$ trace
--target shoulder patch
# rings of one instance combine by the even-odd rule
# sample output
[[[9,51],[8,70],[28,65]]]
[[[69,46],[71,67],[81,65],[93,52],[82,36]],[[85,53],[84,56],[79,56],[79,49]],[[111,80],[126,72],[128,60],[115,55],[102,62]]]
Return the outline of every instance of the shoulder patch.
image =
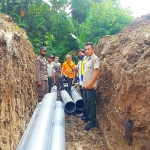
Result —
[[[94,58],[94,59],[95,64],[98,60],[98,58]]]
[[[40,64],[40,60],[36,60],[36,64]]]

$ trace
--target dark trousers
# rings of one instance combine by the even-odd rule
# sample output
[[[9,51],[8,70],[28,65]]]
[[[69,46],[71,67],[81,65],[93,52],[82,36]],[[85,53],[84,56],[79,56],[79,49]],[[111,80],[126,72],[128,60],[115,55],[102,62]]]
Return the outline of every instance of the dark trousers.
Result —
[[[83,104],[84,102],[83,93],[83,88],[80,84],[79,88],[80,86],[80,90],[81,96],[83,99]],[[83,108],[82,112],[84,116],[88,116],[88,115],[85,109],[85,104],[84,104],[84,108]]]
[[[59,89],[59,75],[55,75],[55,78],[57,89]]]
[[[53,85],[53,78],[52,77],[48,77],[48,91],[50,94],[51,90],[51,89]]]
[[[96,96],[96,90],[94,89],[83,89],[83,94],[84,106],[87,113],[89,117],[89,122],[94,123],[96,122],[96,102],[95,104]]]
[[[59,78],[59,84],[61,89],[64,89],[63,80],[65,79],[68,84],[67,90],[68,94],[71,94],[71,90],[72,82],[73,78],[69,78],[64,75],[61,75]]]

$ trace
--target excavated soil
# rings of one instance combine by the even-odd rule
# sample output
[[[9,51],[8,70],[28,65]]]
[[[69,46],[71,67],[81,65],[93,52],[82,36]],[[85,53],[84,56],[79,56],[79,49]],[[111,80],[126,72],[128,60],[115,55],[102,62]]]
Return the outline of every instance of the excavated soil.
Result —
[[[102,135],[100,131],[97,127],[92,129],[88,131],[85,130],[84,127],[87,123],[83,122],[81,119],[76,117],[77,116],[71,115],[66,114],[65,119],[66,124],[65,128],[66,134],[66,150],[108,150],[105,146]]]
[[[4,14],[0,14],[0,150],[15,150],[18,143],[35,108],[37,101],[36,87],[35,80],[35,60],[37,56],[34,52],[34,48],[29,41],[27,36],[24,30],[20,28],[13,22],[12,18]]]
[[[97,90],[98,95],[97,104],[97,117],[101,131],[109,149],[114,150],[150,150],[150,14],[146,15],[136,19],[128,28],[124,28],[120,33],[112,36],[106,36],[99,40],[96,50],[96,54],[100,57],[100,64],[98,82],[99,82]]]

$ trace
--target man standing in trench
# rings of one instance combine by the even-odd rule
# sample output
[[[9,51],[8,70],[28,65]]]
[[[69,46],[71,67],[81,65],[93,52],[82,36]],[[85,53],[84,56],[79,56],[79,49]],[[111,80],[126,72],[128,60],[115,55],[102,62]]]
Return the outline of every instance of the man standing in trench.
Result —
[[[86,119],[90,122],[85,126],[86,131],[87,130],[91,130],[90,129],[96,126],[96,89],[95,91],[97,84],[96,86],[98,74],[100,62],[98,57],[95,55],[94,50],[94,44],[92,42],[88,42],[87,44],[86,42],[86,49],[85,47],[86,54],[88,57],[86,62],[85,63],[84,73],[83,80],[83,97],[84,101],[85,109],[88,115]]]
[[[57,89],[59,89],[59,76],[61,72],[61,63],[59,61],[59,57],[57,56],[55,56],[54,61],[51,63],[54,65],[55,73],[55,78]]]
[[[51,91],[52,86],[53,88],[53,84],[55,84],[55,71],[53,63],[54,56],[51,54],[50,54],[47,59],[47,65],[48,79],[48,91],[50,94]]]
[[[78,62],[78,63],[74,68],[78,75],[78,80],[79,82],[80,92],[83,99],[83,82],[84,68],[86,60],[87,55],[86,57],[85,52],[85,50],[83,49],[79,49],[77,52],[79,61]],[[78,114],[77,112],[76,117],[82,117],[82,121],[83,119],[86,123],[86,118],[87,114],[85,110],[85,107],[82,111],[78,111]],[[85,117],[85,121],[84,119]],[[84,99],[83,100],[84,102]]]
[[[47,62],[45,57],[46,53],[46,47],[42,46],[40,49],[40,57],[39,55],[36,61],[36,78],[37,88],[38,98],[38,102],[41,102],[45,94],[48,93],[48,81],[47,66]]]
[[[64,88],[63,82],[64,78],[66,80],[68,84],[67,91],[70,96],[71,96],[71,90],[72,82],[75,76],[75,74],[74,69],[73,69],[75,65],[72,60],[71,55],[67,54],[66,56],[66,60],[62,65],[61,73],[59,79],[60,90],[63,90]]]

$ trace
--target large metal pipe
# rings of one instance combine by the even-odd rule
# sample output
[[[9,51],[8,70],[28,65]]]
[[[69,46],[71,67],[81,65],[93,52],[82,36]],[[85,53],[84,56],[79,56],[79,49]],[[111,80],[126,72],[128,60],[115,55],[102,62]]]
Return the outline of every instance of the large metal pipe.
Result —
[[[60,93],[62,100],[65,105],[65,111],[68,113],[73,113],[76,109],[75,103],[74,102],[70,96],[66,91],[67,90],[61,90]]]
[[[64,108],[64,104],[60,101],[56,101],[56,104],[54,112],[54,118],[53,122],[52,129],[51,139],[50,146],[49,150],[65,150],[65,121]]]
[[[42,102],[40,102],[39,104],[38,102],[36,109],[35,109],[33,114],[30,120],[24,133],[16,149],[17,150],[23,150],[26,142],[27,142],[29,136],[31,132],[30,132],[34,126],[35,119],[38,115],[40,108]]]
[[[81,110],[83,110],[84,106],[83,99],[82,98],[76,89],[72,86],[71,89],[71,94],[72,98],[74,101],[76,105],[76,109]]]
[[[56,92],[57,94],[57,86],[55,85],[51,88],[51,92]]]
[[[52,125],[54,113],[54,109],[57,97],[57,93],[54,85],[54,88],[52,88],[52,92],[45,95],[41,103],[40,109],[38,114],[37,115],[34,120],[34,124],[30,130],[30,133],[27,140],[26,140],[23,148],[21,149],[19,148],[18,150],[47,150],[49,147],[50,138],[52,130]]]

